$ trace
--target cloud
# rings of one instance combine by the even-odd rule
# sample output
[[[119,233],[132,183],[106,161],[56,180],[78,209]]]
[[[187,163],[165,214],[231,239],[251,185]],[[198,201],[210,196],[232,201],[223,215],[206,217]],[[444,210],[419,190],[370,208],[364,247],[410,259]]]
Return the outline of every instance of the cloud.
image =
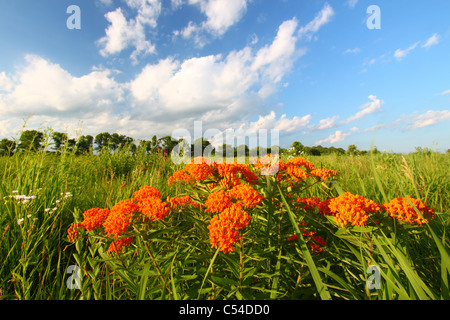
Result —
[[[104,58],[121,52],[129,47],[135,47],[129,59],[136,65],[139,57],[152,53],[156,51],[155,45],[146,39],[146,27],[156,28],[157,24],[157,20],[161,12],[161,4],[160,0],[125,0],[130,9],[137,10],[137,16],[133,19],[127,20],[124,13],[123,9],[119,7],[114,11],[109,12],[105,14],[105,18],[110,24],[105,31],[106,35],[98,40],[97,43],[101,48],[100,53]]]
[[[416,43],[412,45],[406,49],[405,50],[399,49],[396,50],[394,54],[394,57],[398,60],[400,61],[401,60],[405,57],[418,46],[419,42],[416,42]]]
[[[354,8],[358,2],[358,0],[348,0],[346,3],[349,7]]]
[[[356,54],[360,52],[360,48],[355,48],[353,49],[348,49],[343,53],[346,54]]]
[[[202,47],[208,42],[205,37],[205,33],[215,38],[223,36],[228,30],[231,27],[240,21],[247,11],[247,4],[248,0],[189,0],[189,5],[197,5],[202,13],[206,16],[206,20],[199,24],[192,21],[189,21],[188,25],[182,30],[173,31],[175,36],[181,35],[183,38],[188,39],[192,38],[197,45],[197,46]]]
[[[326,138],[322,140],[315,142],[315,145],[321,145],[325,143],[334,144],[334,143],[343,141],[344,139],[352,134],[351,132],[345,133],[339,130],[340,131],[336,131],[335,134],[333,134]]]
[[[5,117],[19,121],[23,116],[32,115],[34,126],[39,121],[46,121],[59,128],[66,123],[81,121],[86,128],[93,129],[120,130],[125,134],[132,132],[139,134],[150,132],[168,135],[174,128],[185,127],[195,120],[203,120],[206,126],[222,129],[229,127],[240,127],[244,122],[253,127],[260,125],[262,120],[254,125],[246,122],[257,114],[271,114],[267,99],[279,87],[283,85],[283,79],[304,51],[296,49],[297,20],[293,19],[281,23],[275,38],[272,42],[258,50],[249,46],[223,54],[203,56],[180,60],[170,57],[148,64],[130,81],[123,83],[117,82],[114,78],[116,71],[108,69],[94,68],[85,75],[77,77],[57,64],[36,55],[27,55],[23,67],[10,76],[0,72],[0,121]],[[268,117],[265,122],[286,133],[291,133],[309,124],[310,116],[288,118],[285,114],[278,119]]]
[[[382,111],[382,110],[381,106],[385,103],[383,101],[379,99],[374,95],[370,95],[369,98],[373,102],[369,102],[365,104],[360,107],[361,111],[360,111],[354,115],[348,118],[344,121],[345,124],[349,123],[355,120],[360,119],[366,116],[367,115],[377,112]]]
[[[176,10],[176,9],[180,8],[183,4],[183,0],[171,0],[171,3],[172,9]]]
[[[0,94],[0,116],[5,115],[37,114],[44,115],[59,115],[63,116],[96,112],[100,110],[112,110],[113,106],[123,101],[123,87],[113,79],[114,72],[108,69],[102,70],[97,69],[81,77],[74,77],[60,66],[35,55],[25,55],[26,65],[16,73],[14,83],[9,82],[9,90],[4,94]]]
[[[297,50],[296,45],[297,39],[294,34],[298,23],[295,18],[284,22],[279,27],[277,36],[270,46],[266,46],[260,49],[256,55],[251,67],[251,71],[262,70],[263,76],[269,84],[281,82],[280,81],[287,71],[291,69],[294,62],[300,56],[306,53],[306,50]],[[261,93],[268,95],[263,93],[265,89],[271,91],[270,85],[264,87]]]
[[[440,36],[437,32],[430,37],[422,47],[424,48],[428,48],[439,43]]]
[[[310,121],[311,117],[309,114],[302,117],[287,118],[285,114],[277,119],[276,113],[272,111],[265,115],[260,115],[257,121],[241,121],[239,125],[226,126],[221,130],[215,130],[213,136],[210,140],[215,147],[219,146],[225,143],[230,144],[234,144],[234,141],[228,141],[229,139],[236,138],[238,145],[246,138],[260,136],[259,146],[267,143],[267,145],[274,145],[279,144],[279,140],[280,136],[291,134],[299,131],[307,126]],[[268,141],[269,137],[274,139],[277,141]],[[267,141],[261,141],[261,138],[267,138]]]
[[[290,71],[294,63],[302,53],[297,50],[295,34],[297,24],[296,19],[283,22],[279,27],[277,35],[271,44],[266,46],[255,52],[252,48],[247,46],[238,51],[233,51],[225,56],[220,54],[191,58],[179,61],[171,57],[161,60],[155,64],[148,64],[136,78],[130,82],[129,86],[135,105],[147,115],[154,117],[161,115],[170,115],[171,120],[173,116],[180,117],[184,115],[203,115],[208,118],[208,111],[221,114],[226,113],[230,117],[242,118],[242,114],[252,111],[247,105],[260,99],[264,99],[274,92],[284,76]]]
[[[107,6],[108,6],[112,5],[113,1],[114,0],[99,0],[101,3]]]
[[[382,125],[384,124],[379,124],[368,128],[363,131],[367,132],[376,131],[381,129],[386,126]]]
[[[425,113],[417,115],[417,114],[410,116],[408,122],[407,129],[409,130],[422,128],[430,126],[446,121],[450,120],[450,110],[438,111],[430,110]]]
[[[445,91],[440,95],[446,95],[450,94],[450,90],[447,90]]]
[[[340,117],[338,116],[334,116],[332,117],[320,120],[318,125],[313,125],[309,127],[311,131],[317,131],[329,129],[334,127],[338,125],[337,120]]]
[[[7,92],[11,90],[13,86],[13,83],[11,79],[7,76],[5,72],[1,72],[0,75],[0,91],[7,91]]]
[[[331,21],[331,19],[334,15],[335,14],[333,8],[327,3],[311,22],[310,22],[306,25],[301,27],[298,32],[299,37],[302,38],[306,37],[307,39],[311,40],[313,34],[318,32],[320,28]]]

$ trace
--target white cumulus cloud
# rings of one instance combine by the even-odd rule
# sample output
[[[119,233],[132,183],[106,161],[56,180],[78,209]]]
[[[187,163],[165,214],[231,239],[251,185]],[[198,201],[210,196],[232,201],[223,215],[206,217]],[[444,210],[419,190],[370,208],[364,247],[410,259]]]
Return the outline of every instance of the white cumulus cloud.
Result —
[[[300,38],[306,37],[307,39],[311,39],[313,34],[319,31],[320,28],[326,24],[330,22],[335,13],[332,7],[327,3],[311,22],[310,22],[304,26],[301,27],[298,32]]]
[[[422,47],[424,48],[428,48],[434,45],[440,44],[439,43],[440,36],[437,32],[430,37]]]
[[[118,8],[105,14],[105,18],[110,24],[105,31],[105,36],[99,39],[96,43],[101,47],[100,54],[105,57],[112,55],[117,54],[130,47],[134,48],[130,58],[135,65],[138,61],[138,58],[156,51],[155,45],[150,42],[146,37],[146,27],[155,28],[157,25],[157,20],[161,12],[161,4],[160,0],[125,0],[128,7],[138,12],[134,19],[127,19],[122,8]]]
[[[328,137],[322,140],[315,142],[315,145],[320,145],[325,143],[334,144],[334,143],[343,141],[344,139],[352,134],[351,132],[345,133],[343,133],[343,132],[339,130],[334,133],[336,134],[332,134]]]
[[[401,60],[404,58],[410,53],[418,46],[419,42],[416,42],[416,43],[412,45],[406,49],[402,50],[403,49],[397,49],[394,54],[394,57],[398,60],[400,61]]]

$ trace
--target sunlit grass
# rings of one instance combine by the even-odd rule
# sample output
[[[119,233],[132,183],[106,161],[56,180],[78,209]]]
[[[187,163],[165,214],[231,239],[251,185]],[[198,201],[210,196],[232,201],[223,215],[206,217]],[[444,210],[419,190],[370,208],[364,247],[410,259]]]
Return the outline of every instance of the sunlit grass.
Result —
[[[10,157],[0,157],[0,258],[0,299],[205,299],[212,296],[218,299],[439,299],[449,299],[448,273],[450,266],[448,258],[448,237],[450,197],[450,156],[436,153],[407,155],[379,154],[362,156],[332,155],[306,158],[317,166],[338,171],[338,181],[317,184],[305,190],[304,197],[315,196],[326,199],[347,191],[382,203],[395,197],[410,195],[421,200],[436,211],[436,218],[424,227],[399,225],[385,217],[385,223],[378,227],[358,230],[337,228],[333,219],[319,219],[311,212],[298,213],[289,208],[280,212],[268,207],[253,217],[257,223],[251,223],[244,235],[244,242],[231,254],[218,253],[202,235],[207,231],[202,217],[180,212],[178,216],[154,225],[145,236],[136,238],[132,251],[114,260],[100,244],[102,239],[89,238],[74,245],[67,241],[67,228],[76,220],[80,221],[85,210],[96,207],[107,208],[124,199],[128,199],[143,185],[153,186],[166,196],[182,195],[184,191],[183,186],[166,184],[170,175],[184,165],[176,166],[167,158],[157,155],[138,154],[131,156],[124,152],[77,156],[71,153],[60,154],[24,152]],[[327,245],[321,254],[307,254],[300,238],[298,244],[287,241],[286,237],[295,233],[295,219],[303,220],[327,240]],[[84,270],[81,290],[68,290],[68,265],[77,265]],[[366,286],[367,268],[371,265],[379,265],[382,280],[381,289],[368,291]],[[285,190],[278,190],[265,184],[281,200],[287,195]]]

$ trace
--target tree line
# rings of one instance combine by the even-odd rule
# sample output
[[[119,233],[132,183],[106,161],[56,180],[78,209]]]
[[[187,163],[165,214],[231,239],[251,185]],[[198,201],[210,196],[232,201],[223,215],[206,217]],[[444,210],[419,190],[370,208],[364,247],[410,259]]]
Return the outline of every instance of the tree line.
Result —
[[[154,136],[149,140],[136,140],[128,136],[116,133],[103,132],[96,135],[95,137],[91,135],[82,135],[76,139],[68,137],[67,133],[57,132],[53,132],[48,134],[35,130],[26,130],[21,133],[20,138],[16,141],[5,138],[0,141],[0,155],[7,155],[11,156],[15,153],[25,151],[42,151],[54,153],[69,152],[79,155],[106,152],[126,151],[133,155],[139,150],[147,154],[161,153],[167,155],[179,144],[183,144],[183,139],[175,139],[170,136],[158,137]],[[208,152],[213,156],[219,153],[225,156],[249,155],[252,152],[256,152],[257,155],[271,153],[275,148],[266,148],[258,147],[252,150],[245,144],[234,147],[228,144],[223,144],[215,149],[206,138],[198,138],[191,144],[186,147],[190,149],[192,155],[196,151]],[[287,151],[283,149],[278,149],[281,151]]]
[[[53,132],[48,134],[35,130],[26,130],[21,133],[20,138],[16,141],[5,138],[0,141],[0,155],[7,155],[11,156],[15,153],[27,150],[32,151],[43,151],[57,153],[65,151],[74,153],[78,155],[105,152],[127,151],[134,155],[138,150],[147,154],[161,153],[168,156],[176,145],[183,143],[182,139],[175,139],[170,136],[166,136],[159,138],[155,135],[149,140],[136,140],[123,134],[103,132],[96,135],[95,137],[91,135],[82,135],[76,139],[68,137],[67,133],[57,132]],[[250,150],[246,144],[234,147],[227,144],[220,145],[217,149],[212,147],[211,143],[205,138],[200,138],[190,144],[191,154],[196,150],[209,151],[213,156],[217,153],[225,155],[244,155],[255,154],[259,155],[274,152],[275,147],[280,154],[285,154],[294,156],[307,155],[317,156],[331,154],[365,155],[370,151],[359,150],[356,145],[352,144],[348,146],[347,150],[341,148],[317,146],[310,147],[304,145],[298,141],[294,141],[289,149],[281,148],[277,146],[266,148],[256,147],[258,148]],[[375,153],[379,152],[376,147],[369,152]],[[417,147],[415,152],[419,152]],[[450,148],[447,152],[450,153]]]

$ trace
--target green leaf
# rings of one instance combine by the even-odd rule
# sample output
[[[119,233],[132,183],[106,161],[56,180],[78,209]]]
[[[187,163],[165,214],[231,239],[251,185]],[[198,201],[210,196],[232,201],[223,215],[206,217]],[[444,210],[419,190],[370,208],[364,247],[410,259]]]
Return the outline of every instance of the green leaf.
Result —
[[[331,296],[327,288],[322,281],[318,270],[312,257],[300,231],[296,221],[293,213],[290,209],[288,204],[279,186],[277,185],[279,193],[286,208],[288,212],[290,220],[295,231],[297,236],[298,243],[303,254],[307,262],[307,265],[310,271],[314,281],[316,285],[316,288],[322,300],[331,300]]]
[[[138,292],[138,300],[144,300],[145,298],[146,289],[149,275],[150,263],[149,261],[144,267],[143,271],[141,275]]]

